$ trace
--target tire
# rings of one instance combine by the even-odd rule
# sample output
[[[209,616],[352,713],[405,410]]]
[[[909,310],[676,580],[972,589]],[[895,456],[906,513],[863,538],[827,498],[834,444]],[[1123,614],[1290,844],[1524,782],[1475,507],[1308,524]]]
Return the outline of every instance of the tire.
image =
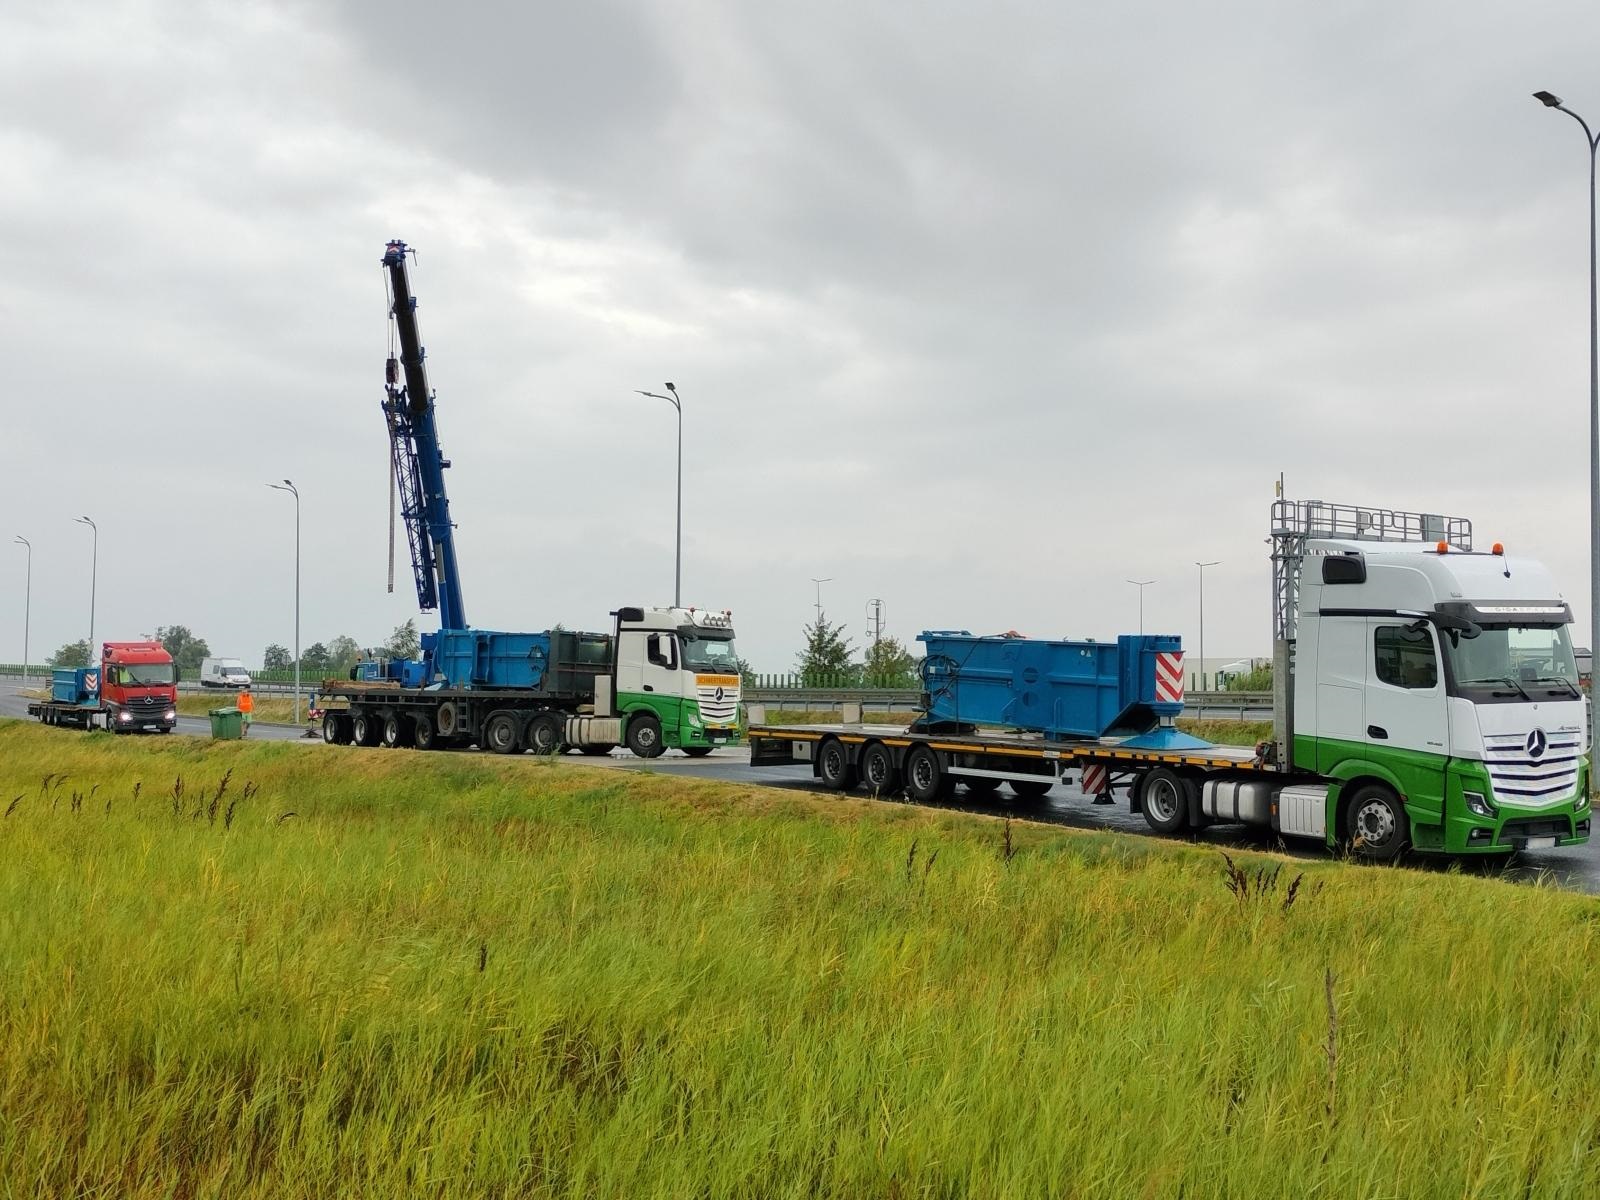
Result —
[[[978,776],[962,776],[959,780],[971,795],[988,795],[997,791],[1002,781],[998,779]]]
[[[928,803],[948,798],[953,791],[954,781],[944,770],[938,754],[927,746],[919,745],[912,749],[905,759],[905,775],[906,791],[913,801],[920,803]]]
[[[430,717],[424,713],[418,713],[412,719],[412,742],[419,751],[429,751],[437,748],[438,738],[434,725]]]
[[[384,718],[382,729],[382,743],[386,748],[399,748],[409,745],[411,740],[408,718],[398,713],[391,713]]]
[[[436,710],[434,724],[439,735],[446,738],[453,737],[459,732],[457,728],[459,722],[460,714],[454,702],[447,701],[440,704]]]
[[[482,740],[483,747],[499,754],[510,754],[517,753],[522,749],[519,722],[515,713],[503,709],[490,714],[485,724]]]
[[[689,746],[683,748],[685,754],[693,758],[704,758],[712,753],[713,747],[709,746]]]
[[[1166,768],[1158,768],[1146,774],[1140,786],[1140,797],[1143,814],[1150,827],[1159,833],[1172,834],[1180,832],[1188,826],[1190,806],[1194,791],[1194,783],[1183,776]]]
[[[322,726],[322,735],[324,742],[331,745],[336,744],[347,744],[349,738],[341,738],[340,734],[341,714],[329,712],[324,715]]]
[[[586,756],[597,757],[609,756],[616,746],[612,744],[592,744],[579,747],[582,754]]]
[[[819,746],[817,761],[817,775],[823,785],[833,790],[842,792],[852,790],[856,785],[858,776],[855,766],[850,762],[848,749],[836,738],[827,738]]]
[[[1407,845],[1408,822],[1402,805],[1390,788],[1380,784],[1368,784],[1357,789],[1345,806],[1345,825],[1351,854],[1372,862],[1390,862],[1400,857]]]
[[[664,751],[660,721],[652,714],[641,714],[628,723],[625,740],[630,751],[638,757],[648,759],[659,757]]]
[[[862,781],[872,794],[880,796],[895,794],[900,786],[900,772],[894,762],[892,751],[881,743],[875,742],[866,748],[860,759],[860,773]]]
[[[374,715],[364,712],[357,712],[352,719],[352,732],[353,740],[356,744],[367,747],[376,746],[381,736],[381,725]]]
[[[537,755],[554,756],[562,752],[565,732],[565,722],[550,712],[536,715],[529,723],[525,739],[526,748]]]
[[[1027,800],[1036,800],[1042,798],[1050,792],[1053,786],[1053,780],[1018,780],[1014,779],[1007,781],[1009,788],[1017,798]]]

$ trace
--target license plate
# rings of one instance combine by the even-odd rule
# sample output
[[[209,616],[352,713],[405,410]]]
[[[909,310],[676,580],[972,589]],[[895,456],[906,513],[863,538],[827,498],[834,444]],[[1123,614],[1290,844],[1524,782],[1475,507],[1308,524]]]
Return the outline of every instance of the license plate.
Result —
[[[1554,848],[1557,843],[1557,838],[1553,836],[1527,838],[1523,843],[1523,848],[1531,850]]]

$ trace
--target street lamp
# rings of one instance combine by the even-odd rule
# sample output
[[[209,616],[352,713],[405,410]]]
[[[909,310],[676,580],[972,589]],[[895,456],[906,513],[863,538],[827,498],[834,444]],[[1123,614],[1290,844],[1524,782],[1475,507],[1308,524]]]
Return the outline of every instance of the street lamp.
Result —
[[[297,727],[300,723],[300,699],[301,687],[300,664],[300,499],[296,486],[289,480],[285,478],[281,484],[267,484],[271,489],[292,493],[295,501],[295,609],[294,632],[294,722]]]
[[[1139,632],[1142,637],[1143,633],[1144,615],[1143,604],[1143,593],[1145,587],[1155,582],[1154,580],[1138,581],[1129,579],[1125,581],[1139,588]]]
[[[88,665],[95,665],[94,631],[95,599],[97,572],[97,555],[98,531],[95,522],[86,516],[80,516],[74,522],[85,524],[93,530],[92,570],[91,579],[91,604],[88,649]]]
[[[674,384],[668,381],[665,385],[671,395],[664,395],[635,389],[638,394],[665,400],[672,404],[678,415],[677,474],[677,509],[674,607],[681,607],[681,545],[682,523],[682,413],[681,404]]]
[[[1199,629],[1200,691],[1205,692],[1204,620],[1203,588],[1204,568],[1211,566],[1220,565],[1221,559],[1207,562],[1196,562],[1196,566],[1200,568],[1199,575],[1200,579],[1199,592]]]
[[[832,577],[826,577],[824,578],[812,578],[812,582],[816,585],[816,598],[817,621],[819,629],[822,621],[821,584],[832,581]]]
[[[24,545],[27,549],[27,565],[25,589],[25,621],[24,636],[23,681],[27,683],[29,676],[29,628],[31,613],[31,543],[24,536],[16,535],[14,542]]]
[[[1590,429],[1590,490],[1589,513],[1591,553],[1591,624],[1590,645],[1591,655],[1600,654],[1600,515],[1600,433],[1600,323],[1597,319],[1596,254],[1596,157],[1600,141],[1580,115],[1565,107],[1561,99],[1548,91],[1532,93],[1545,106],[1565,113],[1577,121],[1582,128],[1590,154],[1589,238],[1590,260],[1590,398],[1589,407]]]

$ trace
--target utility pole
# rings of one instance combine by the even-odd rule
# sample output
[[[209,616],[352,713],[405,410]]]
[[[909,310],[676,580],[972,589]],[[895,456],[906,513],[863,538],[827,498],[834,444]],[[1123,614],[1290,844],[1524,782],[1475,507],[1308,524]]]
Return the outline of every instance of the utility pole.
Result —
[[[868,633],[871,639],[871,649],[868,656],[868,662],[874,665],[878,664],[878,648],[882,639],[883,619],[883,600],[875,597],[868,602],[868,609],[870,614],[868,626]],[[868,679],[869,687],[872,681]]]
[[[823,617],[823,609],[821,599],[821,584],[832,581],[832,577],[826,577],[824,578],[812,578],[812,582],[816,585],[816,601],[815,605],[817,617],[817,625],[820,630]]]
[[[13,540],[27,548],[27,565],[25,591],[24,653],[23,660],[23,682],[27,682],[29,678],[29,631],[31,616],[31,543],[24,536],[18,535]]]

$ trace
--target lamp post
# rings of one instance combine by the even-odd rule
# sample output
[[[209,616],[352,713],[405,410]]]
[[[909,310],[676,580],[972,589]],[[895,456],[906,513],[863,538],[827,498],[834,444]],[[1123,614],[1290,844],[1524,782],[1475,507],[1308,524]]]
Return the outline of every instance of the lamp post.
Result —
[[[93,531],[90,620],[88,646],[88,665],[92,666],[95,662],[94,629],[96,583],[97,579],[97,557],[98,531],[95,522],[86,515],[75,519],[76,523],[87,524]]]
[[[1142,637],[1143,633],[1144,615],[1143,604],[1143,595],[1145,587],[1155,582],[1154,580],[1138,581],[1129,579],[1125,581],[1139,588],[1139,632]]]
[[[27,564],[25,590],[25,613],[24,636],[23,676],[24,684],[29,680],[29,630],[31,614],[31,543],[24,536],[18,535],[13,540],[27,548]]]
[[[1203,586],[1204,576],[1203,572],[1206,567],[1220,565],[1221,560],[1195,563],[1199,570],[1199,627],[1200,691],[1205,691],[1204,621]]]
[[[816,585],[816,605],[818,626],[820,626],[822,619],[821,584],[832,581],[832,577],[826,577],[824,578],[812,578],[812,582]]]
[[[1582,128],[1590,155],[1589,238],[1590,262],[1590,393],[1589,412],[1590,434],[1590,495],[1589,508],[1591,567],[1591,624],[1590,645],[1591,657],[1600,653],[1600,514],[1600,452],[1600,322],[1597,318],[1596,251],[1596,158],[1600,141],[1580,115],[1565,107],[1561,99],[1548,91],[1532,93],[1542,104],[1570,115]]]
[[[294,723],[298,726],[300,722],[300,696],[301,692],[300,655],[300,499],[296,486],[289,480],[285,478],[281,484],[267,484],[271,489],[292,493],[295,503],[295,581],[294,654]]]
[[[677,461],[677,505],[674,607],[681,607],[681,545],[682,523],[682,412],[681,405],[675,386],[671,381],[664,384],[670,395],[664,395],[635,389],[639,394],[665,400],[672,404],[678,416]]]

